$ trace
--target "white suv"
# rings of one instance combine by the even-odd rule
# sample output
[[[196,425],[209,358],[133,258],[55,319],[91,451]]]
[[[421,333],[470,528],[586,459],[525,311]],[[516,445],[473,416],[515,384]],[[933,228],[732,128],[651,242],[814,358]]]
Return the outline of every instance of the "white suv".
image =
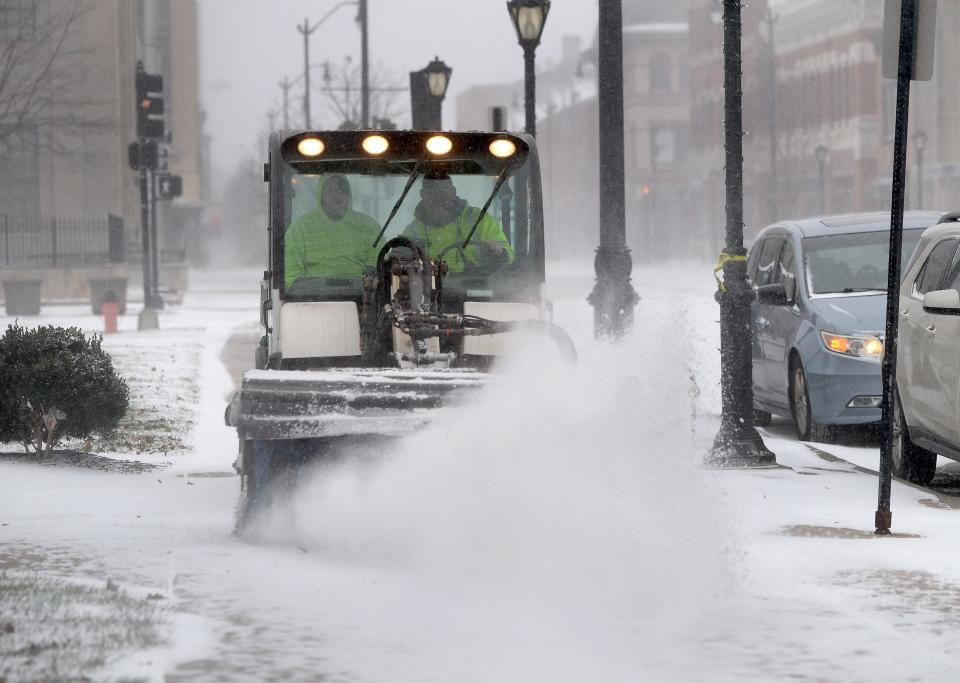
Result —
[[[935,474],[937,454],[960,461],[960,221],[960,212],[943,216],[939,224],[925,231],[906,269],[900,295],[897,361],[897,390],[894,400],[894,441],[892,450],[894,473],[917,484],[928,484]]]

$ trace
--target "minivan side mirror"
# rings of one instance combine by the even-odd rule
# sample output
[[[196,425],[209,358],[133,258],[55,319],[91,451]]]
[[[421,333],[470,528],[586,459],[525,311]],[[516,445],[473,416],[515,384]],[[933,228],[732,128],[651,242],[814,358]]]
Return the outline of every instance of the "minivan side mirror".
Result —
[[[779,306],[784,305],[788,305],[790,302],[788,298],[786,289],[782,283],[777,283],[773,284],[758,286],[756,290],[758,303]]]
[[[923,307],[924,311],[934,314],[955,315],[960,315],[960,292],[954,289],[939,290],[926,293],[923,298]]]

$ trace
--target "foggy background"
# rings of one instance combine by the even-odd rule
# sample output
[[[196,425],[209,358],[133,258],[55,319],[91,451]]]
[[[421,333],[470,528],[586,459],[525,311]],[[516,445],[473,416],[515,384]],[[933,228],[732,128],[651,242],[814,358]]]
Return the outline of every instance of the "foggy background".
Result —
[[[169,139],[160,150],[169,172],[183,178],[183,195],[157,206],[164,286],[182,288],[187,266],[223,262],[262,265],[265,251],[266,204],[262,170],[268,132],[283,126],[282,79],[291,80],[286,118],[292,128],[303,124],[303,41],[295,26],[306,18],[316,24],[336,2],[240,0],[65,0],[0,5],[0,30],[13,49],[0,54],[0,69],[18,62],[0,88],[0,216],[7,227],[3,265],[35,268],[73,260],[90,264],[116,252],[132,279],[138,277],[141,239],[137,175],[127,164],[127,147],[135,137],[134,73],[138,60],[164,79]],[[761,228],[775,221],[821,214],[886,210],[889,206],[895,84],[880,77],[883,2],[876,0],[759,0],[743,10],[745,236],[748,244]],[[623,10],[627,240],[636,263],[676,259],[715,260],[725,234],[721,6],[714,0],[624,0]],[[510,130],[523,130],[523,58],[503,0],[369,0],[371,85],[372,112],[402,127],[409,125],[409,74],[439,57],[454,70],[442,113],[445,129],[489,129],[491,107],[506,106]],[[599,240],[596,0],[554,0],[537,53],[537,128],[543,179],[547,255],[552,260],[590,260]],[[960,62],[960,0],[940,1],[935,80],[915,84],[911,101],[907,209],[954,210],[960,186],[960,107],[955,80]],[[341,127],[359,103],[359,33],[354,5],[338,9],[310,38],[313,125],[318,129]],[[119,226],[122,241],[106,246],[109,219]],[[352,93],[334,98],[322,90],[328,85]],[[67,284],[53,296],[74,295]]]
[[[199,0],[198,5],[201,30],[201,66],[204,107],[208,114],[206,130],[212,138],[212,167],[217,176],[230,171],[242,157],[241,150],[252,146],[262,154],[258,139],[268,128],[267,111],[282,109],[282,92],[278,84],[285,76],[293,80],[303,73],[303,39],[295,27],[308,17],[313,25],[335,5],[336,1],[294,0],[267,3],[263,0]],[[477,84],[517,80],[523,76],[522,52],[503,0],[370,0],[368,8],[371,74],[392,86],[409,87],[409,72],[422,69],[437,55],[453,69],[444,112],[446,125],[454,124],[457,95]],[[560,59],[563,35],[578,35],[586,44],[596,32],[597,8],[593,0],[559,0],[552,5],[542,43],[536,55],[542,67]],[[339,8],[310,38],[311,64],[328,62],[338,65],[347,57],[360,64],[360,36],[354,5]],[[314,128],[335,128],[341,123],[320,92],[313,92],[312,121]],[[290,92],[291,125],[298,127],[303,123],[303,85],[299,82]],[[396,93],[394,107],[400,114],[395,118],[400,127],[409,127],[409,93]],[[320,85],[321,68],[313,75],[315,87]]]

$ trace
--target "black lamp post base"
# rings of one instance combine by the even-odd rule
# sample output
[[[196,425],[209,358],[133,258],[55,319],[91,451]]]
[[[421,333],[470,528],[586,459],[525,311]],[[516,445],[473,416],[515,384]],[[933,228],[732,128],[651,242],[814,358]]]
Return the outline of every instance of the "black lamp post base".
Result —
[[[727,428],[721,427],[712,447],[705,460],[705,464],[713,468],[726,469],[767,468],[779,467],[774,453],[767,448],[760,436],[753,427]]]
[[[634,309],[639,299],[629,280],[621,281],[602,280],[598,279],[593,290],[586,300],[594,307],[594,330],[596,339],[606,339],[619,340],[633,330]]]
[[[594,288],[587,300],[594,308],[594,325],[595,337],[599,339],[620,339],[633,329],[633,310],[640,298],[631,284],[632,261],[629,249],[624,246],[611,248],[602,246],[597,249],[595,259],[595,272],[597,276]]]

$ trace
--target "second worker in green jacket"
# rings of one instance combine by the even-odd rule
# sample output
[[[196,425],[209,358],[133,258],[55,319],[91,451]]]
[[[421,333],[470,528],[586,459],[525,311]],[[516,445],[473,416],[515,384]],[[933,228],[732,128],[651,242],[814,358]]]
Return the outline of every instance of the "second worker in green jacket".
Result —
[[[414,219],[402,234],[424,245],[427,257],[436,258],[446,247],[465,241],[481,210],[471,206],[459,196],[452,180],[448,176],[424,178],[420,194],[421,200],[414,212]],[[470,266],[490,273],[514,261],[514,251],[500,225],[493,216],[487,213],[480,222],[470,242],[466,249],[455,248],[448,250],[444,257],[451,272],[462,272]]]
[[[344,175],[335,174],[322,177],[316,188],[316,207],[293,221],[285,235],[284,273],[286,286],[290,287],[297,279],[307,277],[360,278],[365,266],[373,265],[376,257],[372,244],[379,231],[379,225],[374,219],[353,209],[350,184]]]

